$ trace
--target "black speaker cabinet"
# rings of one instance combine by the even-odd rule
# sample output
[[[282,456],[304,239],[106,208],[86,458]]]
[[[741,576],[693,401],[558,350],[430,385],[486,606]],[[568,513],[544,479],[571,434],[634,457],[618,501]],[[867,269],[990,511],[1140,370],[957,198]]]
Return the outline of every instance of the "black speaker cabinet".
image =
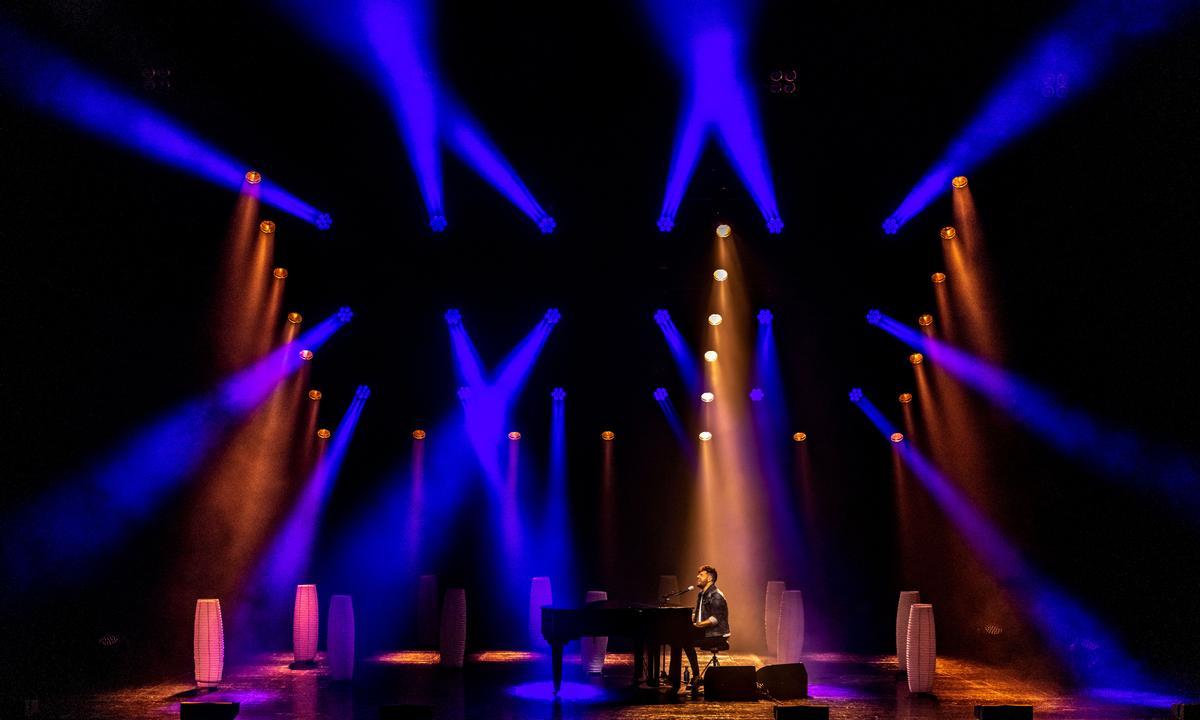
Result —
[[[786,706],[784,705],[776,705],[774,708],[774,716],[775,720],[829,720],[829,706],[799,705]]]
[[[754,701],[758,699],[755,668],[751,666],[720,666],[708,668],[704,676],[704,692],[706,700]]]
[[[180,703],[180,720],[231,720],[237,716],[240,711],[240,704],[236,702],[197,702],[185,701]]]
[[[1033,706],[1019,705],[1000,705],[992,706],[982,705],[974,707],[974,717],[980,720],[1033,720]]]
[[[758,669],[757,674],[757,681],[769,693],[769,697],[780,700],[807,698],[807,672],[803,663],[791,663],[789,664],[768,665]]]
[[[380,707],[379,716],[380,720],[432,720],[433,716],[433,712],[432,708],[428,706],[410,705],[386,705]]]

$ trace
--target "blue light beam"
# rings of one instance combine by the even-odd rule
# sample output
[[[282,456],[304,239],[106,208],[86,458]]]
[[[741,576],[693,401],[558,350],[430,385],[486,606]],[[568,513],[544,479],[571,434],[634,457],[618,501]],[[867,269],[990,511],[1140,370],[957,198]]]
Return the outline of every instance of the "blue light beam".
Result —
[[[0,83],[34,110],[70,124],[92,135],[152,160],[201,178],[223,188],[251,193],[266,203],[316,226],[332,222],[329,216],[267,179],[252,185],[245,182],[245,174],[249,166],[224,153],[167,115],[117,88],[73,61],[26,37],[16,28],[0,23]]]
[[[1065,105],[1065,99],[1095,86],[1128,43],[1140,37],[1167,29],[1176,15],[1185,10],[1195,8],[1195,0],[1083,0],[1047,28],[1015,62],[977,113],[883,225],[886,234],[893,234],[949,188],[952,177],[967,174],[1050,117]]]
[[[1200,505],[1200,470],[1197,459],[1174,449],[1158,446],[1127,430],[1112,427],[1081,410],[1065,406],[1048,392],[1018,376],[942,341],[925,335],[885,314],[874,311],[869,316],[869,322],[895,337],[1021,423],[1063,453],[1107,477],[1123,477],[1140,482],[1148,482],[1159,490],[1192,507]]]

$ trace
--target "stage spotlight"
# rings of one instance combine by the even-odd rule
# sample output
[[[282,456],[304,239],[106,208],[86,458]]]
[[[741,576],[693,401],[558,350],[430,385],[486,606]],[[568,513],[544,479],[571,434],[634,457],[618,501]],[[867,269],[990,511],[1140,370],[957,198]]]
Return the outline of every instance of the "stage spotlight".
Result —
[[[718,353],[713,350],[708,350],[703,355],[704,359],[708,362],[715,362],[718,358]]]
[[[913,396],[910,392],[899,393],[898,399],[901,404],[908,404],[912,402]]]
[[[303,318],[301,314],[297,312],[289,312],[287,315],[287,321],[292,324],[300,324]]]
[[[913,366],[920,365],[923,361],[923,354],[915,352],[909,355],[909,361]]]
[[[661,216],[658,220],[656,224],[660,232],[670,232],[674,226],[674,220],[666,216]]]
[[[318,215],[315,220],[315,226],[320,230],[325,231],[331,229],[333,221],[331,214],[327,212],[323,212]]]
[[[899,443],[903,441],[904,437],[902,433],[898,432],[891,433],[890,439],[892,443]]]
[[[615,433],[611,431],[606,430],[601,433],[601,438],[605,441],[612,441],[615,437]]]
[[[728,237],[731,233],[731,227],[727,224],[721,224],[716,227],[716,235],[719,237],[724,238]]]
[[[304,349],[299,352],[299,356],[302,360],[306,361],[310,361],[314,358],[314,353],[310,350]]]
[[[862,399],[863,395],[863,391],[858,387],[850,389],[849,396],[850,401],[854,403],[858,403]]]
[[[793,434],[792,438],[795,442],[800,443],[805,442],[807,438],[807,434],[803,432],[797,432]]]
[[[918,324],[921,326],[929,326],[933,324],[933,316],[927,313],[919,316],[918,319]]]
[[[722,316],[717,313],[713,313],[708,316],[708,323],[711,325],[716,326],[721,324],[723,320]]]
[[[413,440],[422,440],[426,438],[426,431],[420,429],[416,429],[411,433]]]
[[[944,240],[952,240],[956,238],[957,234],[956,229],[952,226],[945,226],[939,231],[940,237]]]
[[[556,387],[552,389],[550,394],[553,400],[558,401],[563,401],[567,395],[564,388],[560,387]]]
[[[754,402],[759,402],[763,399],[765,395],[764,391],[760,388],[752,388],[749,393],[749,398]]]
[[[665,309],[658,309],[654,314],[654,319],[658,324],[663,325],[670,322],[671,320],[669,312]]]
[[[883,223],[882,227],[885,233],[889,235],[893,235],[897,234],[900,226],[899,220],[894,217],[888,217]]]
[[[712,439],[712,433],[708,431],[701,431],[698,436],[700,440],[706,442]]]
[[[952,188],[959,189],[967,187],[968,183],[968,180],[966,176],[955,176],[952,180]]]
[[[322,399],[322,392],[316,389],[311,389],[308,393],[309,399],[314,401]]]
[[[716,281],[721,282],[725,281],[728,276],[728,272],[724,269],[718,269],[713,272],[713,276]]]
[[[262,234],[270,234],[275,233],[276,225],[273,221],[269,220],[263,220],[260,224],[259,228]]]
[[[542,234],[552,234],[556,227],[556,222],[551,216],[544,216],[537,221],[537,224]]]
[[[555,325],[561,320],[561,312],[556,308],[549,308],[544,315],[543,322],[544,322],[550,325]]]
[[[260,172],[252,170],[245,172],[245,179],[247,183],[254,185],[258,184],[262,181],[262,176]]]
[[[512,431],[507,434],[508,440],[515,441],[520,440],[521,436],[521,433],[517,431]]]
[[[784,228],[784,224],[781,218],[775,216],[768,219],[767,224],[768,232],[771,234],[780,234]],[[792,91],[788,91],[785,86],[785,92],[789,92],[794,92],[794,85]]]
[[[933,283],[938,284],[944,283],[946,279],[945,273],[941,272],[936,272],[931,275],[931,279]]]
[[[457,309],[451,308],[444,313],[444,318],[448,325],[452,327],[460,325],[462,320],[461,312]]]
[[[325,428],[322,428],[317,431],[317,437],[321,439],[329,439],[331,436],[331,431]]]
[[[668,396],[668,391],[662,387],[654,389],[653,396],[655,400],[661,402],[667,400]]]
[[[273,276],[277,279],[284,279],[288,277],[288,271],[284,268],[278,267],[273,270]]]
[[[471,396],[471,391],[469,387],[465,386],[460,386],[457,391],[457,397],[461,400],[468,400]]]
[[[715,397],[714,393],[708,391],[701,393],[700,398],[704,403],[710,403],[714,401]]]
[[[773,321],[773,315],[769,309],[761,309],[757,315],[757,319],[760,325],[770,325]]]
[[[343,324],[349,323],[353,317],[353,311],[347,306],[343,306],[338,309],[337,315],[338,321]]]
[[[365,385],[361,385],[357,387],[355,395],[356,399],[365,400],[369,398],[371,393],[369,387]]]
[[[878,325],[882,317],[881,311],[877,309],[870,309],[865,317],[870,325]]]

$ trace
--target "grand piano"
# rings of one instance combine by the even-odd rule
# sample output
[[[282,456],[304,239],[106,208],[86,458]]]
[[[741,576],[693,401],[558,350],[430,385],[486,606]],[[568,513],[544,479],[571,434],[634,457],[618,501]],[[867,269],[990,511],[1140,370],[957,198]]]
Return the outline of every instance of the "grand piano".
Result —
[[[542,607],[542,633],[552,650],[554,691],[558,692],[561,687],[563,648],[568,641],[591,636],[626,637],[633,641],[634,670],[633,681],[637,685],[645,672],[647,684],[653,687],[658,686],[659,664],[659,646],[671,645],[670,676],[671,688],[678,690],[681,680],[681,656],[684,645],[693,639],[695,632],[691,620],[691,608],[674,605],[621,605],[604,602],[591,604],[582,608]],[[648,653],[649,663],[642,660]]]

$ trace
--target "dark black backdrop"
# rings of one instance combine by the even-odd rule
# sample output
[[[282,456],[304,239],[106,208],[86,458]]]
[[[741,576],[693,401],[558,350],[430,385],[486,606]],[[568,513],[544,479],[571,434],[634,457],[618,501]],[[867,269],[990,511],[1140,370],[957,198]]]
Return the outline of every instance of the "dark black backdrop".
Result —
[[[670,236],[654,231],[680,102],[678,81],[637,6],[440,2],[437,45],[443,71],[559,225],[549,238],[452,157],[445,162],[449,233],[430,235],[411,172],[387,110],[368,85],[269,8],[230,4],[92,2],[21,4],[5,16],[165,110],[336,217],[328,235],[278,213],[281,262],[291,270],[286,305],[317,318],[349,303],[357,319],[326,348],[314,370],[329,424],[359,382],[375,390],[328,512],[328,535],[354,521],[353,512],[407,456],[411,428],[431,425],[456,403],[442,311],[459,306],[485,359],[492,363],[552,305],[564,316],[537,366],[517,413],[535,451],[544,448],[550,386],[568,387],[573,498],[583,528],[599,474],[599,430],[615,429],[628,592],[677,558],[644,556],[647,532],[679,533],[667,509],[688,489],[682,459],[649,394],[656,385],[683,390],[650,313],[667,306],[694,344],[700,336],[707,297],[711,227],[719,217],[740,229],[752,303],[774,310],[794,427],[809,432],[823,516],[820,571],[811,590],[835,646],[884,651],[891,640],[887,621],[899,585],[889,449],[844,397],[853,384],[888,399],[911,378],[901,347],[861,321],[868,306],[905,318],[934,307],[928,274],[941,265],[936,229],[950,218],[948,199],[937,202],[892,239],[878,225],[943,149],[1038,27],[1066,7],[1065,3],[770,4],[759,17],[752,59],[786,232],[768,237],[747,194],[715,147],[705,154]],[[1154,439],[1194,450],[1200,391],[1194,368],[1200,141],[1196,25],[1185,24],[1134,47],[1102,84],[970,176],[985,228],[1007,344],[1006,363],[1075,404]],[[206,325],[233,195],[94,140],[0,97],[0,273],[2,496],[12,508],[157,414],[212,382]],[[1179,640],[1200,631],[1192,603],[1200,584],[1195,523],[1134,484],[1115,486],[1058,457],[1001,417],[987,413],[1005,479],[996,517],[1035,562],[1115,625],[1138,654],[1182,674],[1196,669],[1199,657]],[[89,589],[104,598],[96,608],[56,614],[75,602],[0,595],[28,621],[12,631],[20,648],[42,633],[86,640],[114,614],[128,633],[137,634],[137,593],[175,559],[153,541],[174,518],[167,513]],[[801,91],[791,98],[766,94],[766,71],[781,64],[800,70]],[[144,66],[172,67],[174,89],[148,94],[141,86]],[[470,584],[484,581],[465,546],[444,572]],[[583,544],[579,566],[594,564],[599,549]]]

